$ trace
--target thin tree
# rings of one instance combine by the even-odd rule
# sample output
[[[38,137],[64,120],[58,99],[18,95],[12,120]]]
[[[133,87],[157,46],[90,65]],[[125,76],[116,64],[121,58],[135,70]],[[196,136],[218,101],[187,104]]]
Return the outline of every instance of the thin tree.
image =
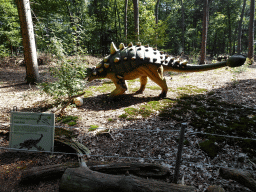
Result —
[[[249,35],[248,50],[248,58],[251,60],[253,60],[254,52],[254,22],[255,6],[255,0],[251,0],[250,10],[250,14],[249,29]]]
[[[157,0],[157,2],[155,8],[155,16],[156,24],[158,24],[158,12],[160,0]]]
[[[204,8],[203,13],[204,13],[203,18],[203,25],[202,36],[201,51],[200,56],[200,60],[199,64],[203,64],[205,63],[206,53],[207,36],[208,26],[208,0],[205,0]]]
[[[227,1],[227,12],[228,20],[227,18],[228,25],[227,23],[228,29],[227,28],[228,32],[228,35],[229,33],[228,38],[229,38],[228,43],[228,50],[227,50],[230,56],[232,51],[232,45],[231,47],[232,41],[232,36],[231,21],[231,12],[230,8],[231,10],[230,3],[232,3],[228,0]]]
[[[157,47],[157,42],[158,34],[157,36],[158,22],[158,12],[160,0],[157,0],[157,2],[155,8],[155,15],[156,29],[156,39],[155,43],[156,41],[156,45]]]
[[[36,48],[34,34],[32,19],[31,13],[30,4],[29,0],[16,0],[18,11],[21,29],[22,37],[24,52],[24,58],[26,65],[26,77],[27,83],[32,83],[38,82],[39,78]]]
[[[124,22],[124,29],[125,27],[124,31],[125,35],[124,33],[125,37],[125,43],[127,43],[127,12],[128,4],[128,0],[125,0],[125,7]]]
[[[117,1],[115,0],[116,8],[116,12],[118,20],[118,26],[119,28],[117,30],[118,34],[117,32],[117,43],[121,38],[122,40],[121,28],[121,24],[120,13],[119,9],[117,5]]]
[[[127,14],[128,4],[128,0],[125,0],[125,7],[124,22],[124,29],[125,27],[124,31],[125,35],[124,33],[125,37],[125,43],[127,43]]]
[[[137,41],[138,43],[139,39],[139,8],[138,4],[139,4],[138,0],[133,0],[134,8],[134,16],[135,32],[135,41]]]
[[[184,9],[183,0],[181,0],[181,4],[182,18],[182,51],[185,52],[185,30],[184,15]]]
[[[240,54],[241,52],[241,42],[242,28],[242,24],[244,13],[246,2],[246,0],[244,0],[241,14],[238,28],[238,41],[237,50],[237,54]]]

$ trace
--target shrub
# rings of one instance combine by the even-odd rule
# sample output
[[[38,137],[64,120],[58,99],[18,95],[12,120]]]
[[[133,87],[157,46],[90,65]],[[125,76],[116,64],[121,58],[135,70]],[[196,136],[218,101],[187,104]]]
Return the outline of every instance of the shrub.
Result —
[[[49,68],[51,74],[56,80],[53,82],[44,82],[39,84],[39,88],[44,92],[51,96],[58,102],[66,103],[63,107],[61,111],[61,113],[63,112],[64,108],[65,108],[71,103],[73,98],[83,95],[86,83],[84,79],[86,78],[86,68],[84,64],[79,64],[76,62],[68,60],[66,62],[65,58],[63,61],[58,62],[57,66],[51,67]]]
[[[71,62],[62,62],[64,63],[60,63],[57,67],[50,67],[50,71],[52,76],[56,78],[56,81],[52,82],[45,82],[40,84],[41,87],[43,91],[52,96],[56,99],[63,96],[66,97],[70,98],[75,95],[79,94],[79,92],[83,91],[85,87],[85,83],[84,79],[86,78],[86,69],[84,66]]]

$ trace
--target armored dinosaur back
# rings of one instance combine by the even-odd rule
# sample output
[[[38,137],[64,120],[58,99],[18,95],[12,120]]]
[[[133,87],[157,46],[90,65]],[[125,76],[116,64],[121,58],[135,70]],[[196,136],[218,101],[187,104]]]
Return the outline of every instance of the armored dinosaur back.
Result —
[[[166,54],[162,51],[157,50],[156,48],[150,47],[147,45],[143,46],[139,42],[135,47],[131,42],[126,48],[122,42],[119,46],[118,50],[112,41],[110,51],[111,54],[105,57],[102,62],[97,65],[95,70],[93,71],[95,75],[103,72],[107,69],[111,69],[111,71],[121,76],[132,71],[142,65],[148,64],[163,65],[167,66],[169,65],[180,64],[179,60],[174,60],[174,57],[172,57]],[[183,61],[181,64],[185,65],[188,61]]]

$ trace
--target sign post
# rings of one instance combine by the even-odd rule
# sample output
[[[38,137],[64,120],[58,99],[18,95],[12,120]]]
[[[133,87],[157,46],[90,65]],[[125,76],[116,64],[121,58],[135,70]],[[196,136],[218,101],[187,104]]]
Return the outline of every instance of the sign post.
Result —
[[[54,136],[55,118],[54,114],[48,113],[40,113],[20,112],[16,112],[12,111],[11,114],[11,122],[10,137],[9,141],[10,141],[9,147],[12,148],[22,149],[30,151],[35,151],[33,150],[42,151],[48,151],[53,152],[54,148]]]

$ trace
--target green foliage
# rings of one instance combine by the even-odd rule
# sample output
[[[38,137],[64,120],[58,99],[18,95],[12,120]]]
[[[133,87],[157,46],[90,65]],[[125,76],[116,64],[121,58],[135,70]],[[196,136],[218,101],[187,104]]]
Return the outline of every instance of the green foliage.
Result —
[[[84,94],[84,91],[86,83],[85,81],[86,75],[86,66],[79,60],[79,56],[74,59],[67,60],[65,55],[62,46],[61,42],[56,39],[53,39],[53,44],[51,44],[52,51],[56,53],[56,56],[61,60],[58,60],[56,66],[51,66],[49,69],[51,76],[56,79],[52,82],[47,82],[39,83],[38,86],[42,91],[51,96],[58,102],[65,103],[62,107],[61,114],[65,108],[69,105],[74,97],[79,95]],[[71,122],[70,125],[74,125],[76,124]]]
[[[87,72],[85,65],[80,63],[79,57],[76,58],[72,60],[66,60],[64,49],[62,47],[62,43],[53,37],[51,47],[52,52],[56,53],[56,56],[62,60],[58,60],[57,65],[55,66],[50,67],[49,70],[51,74],[51,76],[55,78],[55,82],[47,82],[39,83],[39,88],[46,93],[53,97],[54,99],[59,100],[64,99],[64,100],[68,99],[68,102],[71,102],[72,97],[81,94],[84,90],[86,84],[84,79],[86,78],[86,70]]]
[[[2,0],[0,4],[0,57],[5,57],[10,55],[13,54],[18,51],[18,50],[21,45],[21,36],[20,32],[19,19],[16,5],[11,1],[6,0]]]
[[[165,44],[166,38],[166,31],[168,26],[165,21],[160,20],[156,26],[155,19],[155,11],[154,13],[155,7],[155,3],[157,2],[150,0],[144,1],[146,2],[139,1],[139,7],[140,21],[139,20],[140,27],[140,34],[139,38],[142,43],[144,44],[148,44],[162,46]]]
[[[8,57],[10,54],[10,52],[8,48],[4,45],[0,45],[0,57],[5,58],[3,57]]]
[[[48,52],[49,52],[54,55],[58,57],[57,58],[62,60],[62,58],[63,60],[66,54],[62,41],[62,40],[56,37],[52,37],[51,39],[50,37],[50,44],[48,46]]]
[[[128,0],[128,10],[127,14],[128,22],[128,31],[127,42],[124,35],[124,0],[100,0],[81,1],[53,0],[49,1],[41,0],[30,0],[32,12],[34,29],[36,37],[37,49],[41,52],[53,54],[60,56],[59,51],[65,55],[90,54],[104,54],[109,53],[109,47],[111,40],[117,44],[121,42],[127,43],[135,41],[134,28],[133,2]],[[156,25],[155,18],[155,0],[143,0],[139,2],[139,22],[140,34],[139,39],[144,44],[157,45],[159,49],[166,51],[172,54],[179,54],[183,51],[188,55],[196,57],[193,61],[196,62],[200,47],[202,35],[203,1],[195,0],[187,1],[183,1],[184,19],[184,23],[182,23],[182,8],[181,1],[174,1],[164,0],[160,1],[159,10],[158,25]],[[233,54],[237,44],[237,29],[243,3],[239,0],[232,0],[226,1],[217,0],[210,3],[209,23],[207,43],[207,51],[213,55],[225,53]],[[21,44],[21,36],[17,8],[14,1],[2,0],[0,7],[0,56],[4,57],[20,50]],[[247,3],[243,23],[242,50],[247,51],[249,11],[248,1]],[[184,38],[184,47],[182,47],[182,39]],[[184,26],[184,37],[182,30]]]
[[[39,86],[43,91],[56,99],[66,98],[70,99],[71,97],[79,94],[83,91],[85,87],[86,69],[84,65],[79,64],[74,61],[64,61],[59,63],[57,66],[51,67],[50,68],[51,75],[57,79],[53,82],[44,82],[39,84]]]

